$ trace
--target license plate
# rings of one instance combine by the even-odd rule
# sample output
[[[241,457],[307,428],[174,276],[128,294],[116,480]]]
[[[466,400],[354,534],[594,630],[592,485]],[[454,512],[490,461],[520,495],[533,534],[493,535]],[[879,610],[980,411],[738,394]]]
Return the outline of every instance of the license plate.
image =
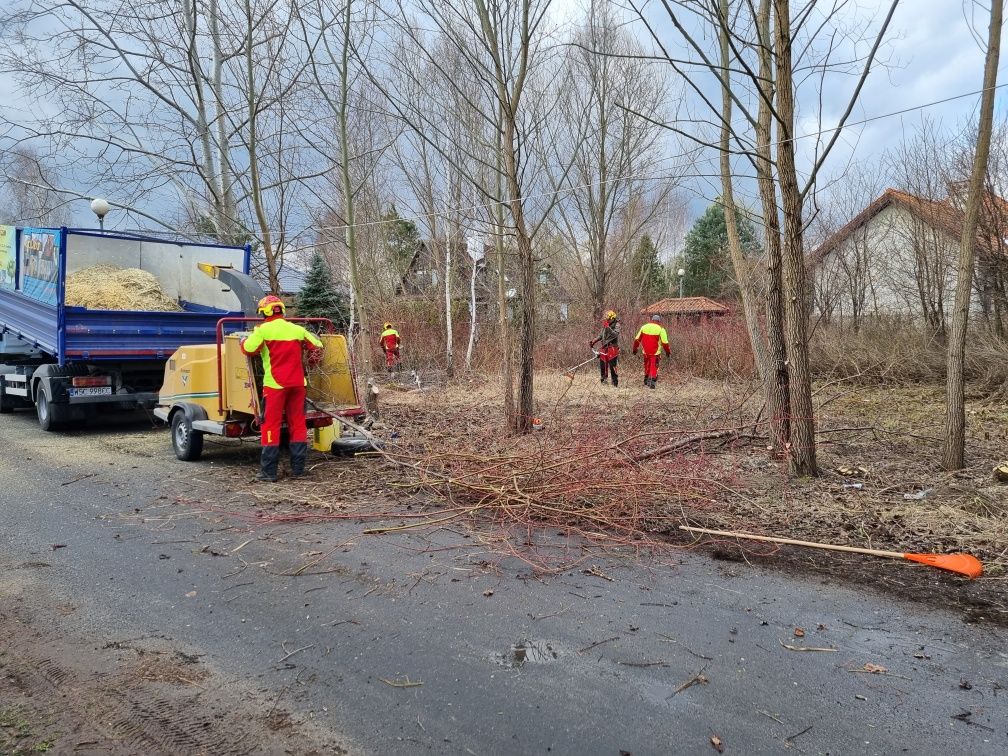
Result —
[[[112,394],[112,386],[103,386],[101,387],[78,387],[69,389],[69,395],[72,397],[95,396],[103,396]]]

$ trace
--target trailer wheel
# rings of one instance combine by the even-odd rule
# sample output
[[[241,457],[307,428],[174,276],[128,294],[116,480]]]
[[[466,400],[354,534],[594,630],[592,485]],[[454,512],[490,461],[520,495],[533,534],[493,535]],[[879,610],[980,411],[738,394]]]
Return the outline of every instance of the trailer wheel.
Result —
[[[195,461],[200,458],[203,450],[204,440],[203,432],[193,429],[191,420],[184,411],[176,411],[171,418],[171,429],[172,445],[177,458],[183,461]]]
[[[60,424],[56,417],[56,413],[44,389],[39,386],[36,396],[36,411],[39,424],[42,430],[47,432],[51,432],[59,429]]]

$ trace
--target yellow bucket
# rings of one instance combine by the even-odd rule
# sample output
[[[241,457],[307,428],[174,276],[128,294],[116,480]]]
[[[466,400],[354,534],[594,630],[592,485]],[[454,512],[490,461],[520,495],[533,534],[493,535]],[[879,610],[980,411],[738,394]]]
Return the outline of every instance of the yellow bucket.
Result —
[[[334,421],[333,425],[322,427],[313,428],[312,446],[314,450],[325,453],[330,453],[332,450],[332,446],[338,436],[339,424]]]

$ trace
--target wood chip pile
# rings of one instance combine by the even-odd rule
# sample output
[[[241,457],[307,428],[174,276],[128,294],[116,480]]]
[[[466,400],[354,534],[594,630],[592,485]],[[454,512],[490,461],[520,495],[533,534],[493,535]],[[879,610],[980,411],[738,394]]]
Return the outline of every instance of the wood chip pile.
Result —
[[[99,265],[73,272],[67,276],[65,287],[65,305],[84,307],[95,310],[182,311],[178,303],[165,295],[158,280],[149,272],[136,268],[120,268],[109,265]]]

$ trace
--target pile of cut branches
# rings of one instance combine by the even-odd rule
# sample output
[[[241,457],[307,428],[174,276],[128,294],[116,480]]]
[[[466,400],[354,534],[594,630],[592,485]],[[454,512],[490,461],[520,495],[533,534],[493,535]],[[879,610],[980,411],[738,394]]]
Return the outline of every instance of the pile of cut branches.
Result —
[[[577,417],[526,437],[504,436],[494,427],[458,423],[467,430],[452,437],[445,433],[423,434],[410,444],[388,446],[380,453],[385,466],[399,473],[393,486],[410,491],[436,506],[427,517],[387,522],[364,531],[371,534],[392,533],[468,520],[478,522],[485,539],[495,541],[499,548],[528,562],[538,572],[569,568],[586,556],[570,558],[570,539],[587,545],[650,551],[666,550],[670,544],[662,535],[674,529],[686,511],[695,512],[712,503],[719,484],[705,476],[707,464],[699,435],[671,434],[647,432],[644,417],[623,418],[617,436],[610,420],[599,411],[586,409]],[[722,439],[736,430],[713,431],[709,437]]]

